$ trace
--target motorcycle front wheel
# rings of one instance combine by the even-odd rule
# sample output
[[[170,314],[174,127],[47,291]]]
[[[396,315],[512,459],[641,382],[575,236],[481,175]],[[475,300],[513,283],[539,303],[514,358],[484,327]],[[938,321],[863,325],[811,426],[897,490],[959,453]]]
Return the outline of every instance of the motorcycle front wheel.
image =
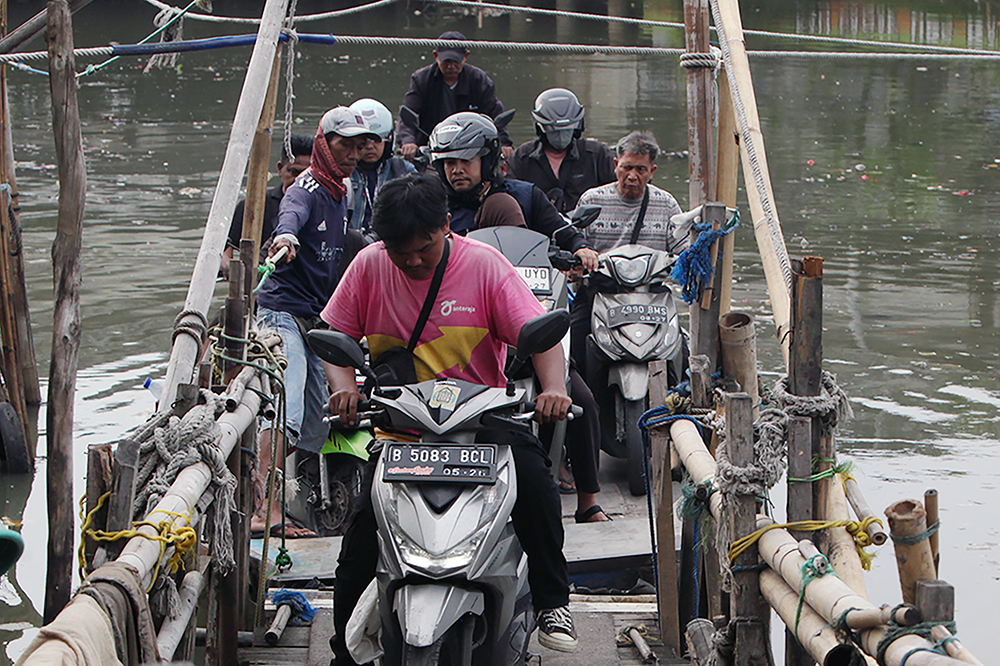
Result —
[[[641,400],[634,401],[624,400],[624,418],[626,445],[628,457],[627,467],[629,491],[634,496],[641,496],[646,494],[645,473],[645,453],[642,438],[642,434],[638,424],[639,419],[645,411],[645,401]]]
[[[468,615],[465,620],[457,622],[442,636],[430,646],[420,647],[404,644],[401,666],[467,666],[471,663],[473,646],[472,637],[474,622]]]

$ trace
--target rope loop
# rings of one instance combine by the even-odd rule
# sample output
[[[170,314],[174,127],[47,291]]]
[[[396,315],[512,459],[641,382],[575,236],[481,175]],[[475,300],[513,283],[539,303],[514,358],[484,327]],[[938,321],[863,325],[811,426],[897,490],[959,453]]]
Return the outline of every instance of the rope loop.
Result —
[[[822,577],[832,570],[826,557],[822,554],[817,554],[807,559],[803,564],[800,571],[801,575],[801,584],[800,588],[794,628],[792,632],[796,635],[805,599],[806,588],[812,581]],[[818,567],[818,563],[824,565]]]
[[[773,397],[789,415],[807,417],[816,417],[820,418],[823,437],[830,435],[836,427],[838,422],[853,418],[853,413],[848,396],[839,386],[836,381],[836,376],[826,371],[822,371],[820,396],[798,396],[790,393],[788,374],[779,377],[772,390]]]
[[[180,335],[184,334],[190,336],[196,340],[199,345],[203,344],[207,338],[208,322],[206,315],[198,310],[192,309],[184,309],[176,317],[173,324],[172,343]],[[187,320],[187,317],[195,317],[197,321]]]
[[[719,66],[720,60],[719,54],[713,51],[707,53],[689,52],[680,55],[680,66],[688,69],[715,69]]]
[[[940,527],[940,520],[937,520],[929,526],[923,531],[917,534],[911,535],[899,535],[890,532],[889,536],[893,540],[894,544],[905,545],[915,545],[927,539],[937,533]]]
[[[943,650],[943,646],[935,641],[932,636],[932,629],[936,626],[943,626],[953,634],[958,632],[954,621],[946,621],[926,622],[910,626],[901,626],[890,620],[885,634],[877,644],[875,657],[880,666],[888,666],[885,658],[888,647],[895,641],[903,636],[914,635],[924,638],[935,645],[934,649],[926,647],[918,647],[908,651],[899,662],[899,666],[903,666],[908,658],[916,652],[924,651],[947,655]]]

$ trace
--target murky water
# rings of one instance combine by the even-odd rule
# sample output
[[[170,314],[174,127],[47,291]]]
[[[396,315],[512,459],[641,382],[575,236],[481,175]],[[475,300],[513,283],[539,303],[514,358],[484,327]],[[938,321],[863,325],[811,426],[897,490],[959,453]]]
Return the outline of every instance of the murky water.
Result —
[[[876,510],[934,487],[941,493],[942,576],[956,586],[960,636],[981,658],[989,655],[989,599],[1000,594],[1000,521],[996,519],[1000,389],[997,384],[1000,270],[998,169],[1000,161],[1000,63],[896,62],[782,59],[751,62],[769,162],[790,255],[825,257],[825,363],[852,398],[856,417],[839,432],[840,451],[855,462],[869,501]],[[76,498],[82,493],[86,445],[116,439],[150,413],[154,399],[140,387],[144,377],[163,374],[173,317],[180,310],[223,155],[249,48],[183,55],[176,70],[141,73],[144,62],[125,59],[81,80],[80,99],[89,175],[84,247],[83,334],[76,413]],[[611,142],[633,128],[652,128],[666,152],[686,149],[684,73],[673,58],[506,54],[474,53],[469,60],[490,72],[506,105],[520,110],[511,130],[516,142],[533,137],[528,113],[536,93],[552,85],[572,88],[587,106],[587,134]],[[997,49],[997,20],[988,3],[943,2],[928,14],[919,3],[777,2],[743,2],[745,27]],[[45,375],[51,332],[51,245],[55,227],[56,179],[46,78],[12,71],[10,85],[29,292],[39,365]],[[301,31],[429,37],[457,28],[471,38],[681,46],[679,31],[517,15],[486,16],[479,30],[476,18],[444,7],[401,3],[378,13],[300,27]],[[428,62],[428,54],[412,48],[301,46],[296,63],[294,130],[311,135],[321,112],[367,95],[397,106],[413,69]],[[43,459],[33,488],[21,480],[2,479],[3,513],[24,516],[28,554],[0,583],[0,635],[10,659],[21,652],[38,624],[44,595],[46,520]],[[135,42],[148,34],[155,11],[142,3],[107,0],[89,7],[75,18],[77,46]],[[738,231],[736,306],[757,314],[762,369],[781,370],[752,232]],[[582,1],[558,3],[560,9],[599,11],[673,21],[681,20],[681,2]],[[891,550],[882,549],[868,583],[871,600],[881,604],[900,600]],[[655,182],[687,203],[686,161],[663,159]],[[185,37],[220,35],[219,27],[187,21]],[[253,13],[246,3],[215,1],[217,14]],[[750,39],[749,48],[801,48],[794,42]],[[39,2],[12,6],[12,24],[37,10]],[[299,12],[326,11],[330,3],[300,1]]]

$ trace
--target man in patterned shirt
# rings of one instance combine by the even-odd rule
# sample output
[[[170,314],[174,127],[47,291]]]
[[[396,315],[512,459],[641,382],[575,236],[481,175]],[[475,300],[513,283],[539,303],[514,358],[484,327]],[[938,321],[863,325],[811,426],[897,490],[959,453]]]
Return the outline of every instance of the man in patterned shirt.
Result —
[[[594,205],[602,207],[600,215],[584,232],[585,236],[599,253],[630,243],[639,244],[676,255],[687,247],[689,240],[685,237],[679,240],[674,237],[671,217],[682,212],[677,202],[669,192],[649,184],[657,168],[655,163],[660,148],[651,132],[633,131],[618,141],[615,150],[615,182],[588,190],[579,199],[578,206]],[[581,369],[586,362],[586,341],[589,334],[593,297],[586,289],[581,289],[574,300],[571,315],[571,355]]]

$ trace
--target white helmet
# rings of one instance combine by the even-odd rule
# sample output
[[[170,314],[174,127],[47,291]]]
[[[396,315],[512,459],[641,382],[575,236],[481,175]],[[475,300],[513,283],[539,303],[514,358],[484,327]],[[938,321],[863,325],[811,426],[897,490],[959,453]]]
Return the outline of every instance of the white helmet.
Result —
[[[378,135],[382,141],[391,141],[394,128],[393,116],[387,107],[376,100],[368,98],[363,98],[354,102],[349,108],[362,116],[366,123],[373,132]]]

